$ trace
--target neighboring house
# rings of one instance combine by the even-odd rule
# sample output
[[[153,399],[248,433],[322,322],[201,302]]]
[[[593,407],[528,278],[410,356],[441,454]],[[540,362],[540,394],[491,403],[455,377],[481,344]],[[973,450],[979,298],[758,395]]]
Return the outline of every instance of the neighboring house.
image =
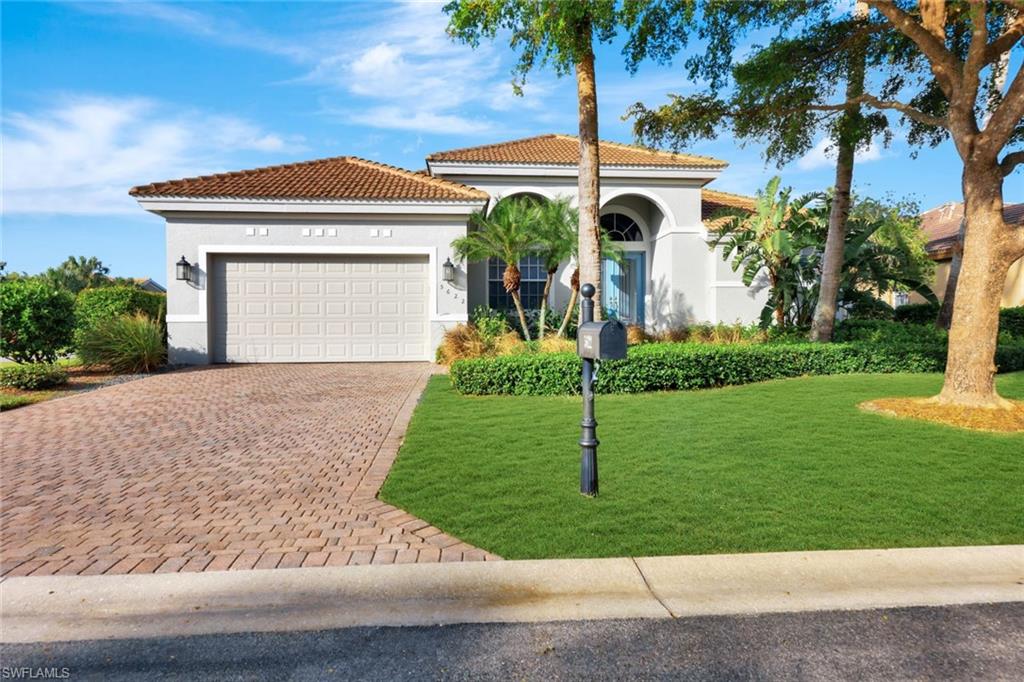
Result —
[[[157,282],[150,278],[135,278],[133,280],[138,287],[143,290],[156,293],[166,293],[167,290]]]
[[[444,264],[452,257],[451,241],[466,232],[469,215],[507,197],[527,195],[543,199],[568,196],[576,203],[578,140],[572,136],[548,135],[438,153],[427,156],[427,171],[414,172],[354,157],[340,157],[144,185],[130,190],[143,208],[165,217],[169,281],[167,322],[172,363],[431,360],[446,327],[465,321],[476,306],[507,307],[510,303],[501,284],[501,262],[457,264],[451,281],[446,281]],[[766,298],[761,286],[748,289],[718,253],[709,249],[707,220],[720,206],[752,207],[750,198],[704,189],[728,164],[706,157],[653,151],[623,144],[601,142],[601,224],[626,251],[623,264],[605,263],[605,307],[624,321],[656,328],[698,321],[756,321]],[[533,259],[524,259],[522,294],[527,307],[538,307],[545,273]],[[570,270],[567,263],[558,273],[552,301],[556,309],[568,304]],[[175,263],[182,257],[195,268],[189,282],[175,279]]]
[[[940,300],[944,297],[952,260],[958,241],[958,236],[964,213],[963,203],[958,202],[950,202],[921,213],[921,229],[927,238],[926,249],[929,256],[936,264],[936,274],[932,289]],[[1020,259],[1010,267],[1004,287],[1001,303],[1002,307],[1010,307],[1024,305],[1024,259]],[[1018,225],[1024,230],[1024,204],[1005,204],[1004,209],[1004,218],[1010,224]],[[907,301],[913,303],[920,303],[924,300],[918,294],[911,294]]]

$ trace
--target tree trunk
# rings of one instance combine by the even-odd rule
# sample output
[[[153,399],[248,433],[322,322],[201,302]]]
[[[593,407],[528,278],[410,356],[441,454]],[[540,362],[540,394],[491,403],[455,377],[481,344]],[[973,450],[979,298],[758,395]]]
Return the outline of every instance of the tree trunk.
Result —
[[[531,339],[528,325],[524,309],[522,305],[520,293],[518,289],[509,292],[514,302],[516,308],[523,333],[526,341],[530,341]]]
[[[548,271],[546,277],[541,303],[538,326],[538,339],[543,339],[545,334],[545,329],[548,306],[548,301],[553,278],[556,271]]]
[[[580,155],[578,174],[578,193],[579,215],[578,247],[581,282],[594,285],[595,319],[600,319],[602,307],[600,233],[598,118],[594,61],[594,54],[589,44],[591,31],[589,21],[578,29],[587,36],[588,46],[576,65],[576,71],[579,114],[579,133]]]
[[[969,407],[1007,407],[1009,403],[997,395],[994,380],[996,369],[994,362],[998,333],[1000,301],[1009,267],[1021,253],[1011,242],[1012,232],[1003,219],[1002,178],[1000,170],[994,161],[987,163],[965,163],[963,179],[966,227],[960,275],[953,307],[953,316],[949,334],[948,355],[943,389],[935,399],[938,403]]]
[[[957,240],[954,248],[942,303],[936,322],[937,327],[948,330],[951,323],[956,292],[962,261],[963,248],[965,235],[966,220],[962,218],[959,228]]]
[[[580,279],[579,270],[577,267],[571,279],[571,294],[566,311],[557,333],[557,337],[565,337],[569,323],[575,311],[580,285]]]
[[[838,293],[843,271],[846,232],[851,200],[851,190],[856,147],[861,140],[861,105],[852,105],[845,108],[836,139],[837,157],[834,196],[830,211],[828,232],[823,257],[819,294],[809,339],[816,342],[831,342],[834,328]],[[865,56],[861,51],[852,60],[849,67],[846,91],[847,101],[863,95],[865,72]],[[867,17],[867,6],[862,2],[857,2],[854,12],[855,18],[862,19]]]

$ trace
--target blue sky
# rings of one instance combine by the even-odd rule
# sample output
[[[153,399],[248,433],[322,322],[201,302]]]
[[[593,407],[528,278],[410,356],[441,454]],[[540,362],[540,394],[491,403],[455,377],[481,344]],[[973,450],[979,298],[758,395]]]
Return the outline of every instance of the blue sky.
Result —
[[[343,2],[278,4],[6,3],[2,4],[3,204],[2,258],[11,270],[38,272],[70,255],[96,255],[118,275],[166,278],[162,219],[144,212],[126,193],[131,186],[159,180],[349,153],[417,170],[429,152],[550,132],[576,132],[575,82],[544,70],[532,76],[523,99],[513,96],[508,77],[515,57],[501,41],[475,50],[452,42],[444,35],[445,18],[438,3],[416,2],[403,4]],[[862,156],[854,177],[858,193],[914,198],[925,208],[959,197],[959,161],[949,143],[913,158],[899,137],[889,149],[874,147]],[[656,105],[670,92],[693,92],[680,67],[645,64],[634,77],[626,73],[618,44],[600,47],[597,69],[602,138],[631,142],[630,124],[620,119],[627,106],[637,100]],[[834,173],[821,145],[780,171],[763,163],[758,145],[741,148],[729,138],[695,144],[689,151],[728,160],[731,165],[713,187],[751,194],[777,172],[800,192],[830,186]]]

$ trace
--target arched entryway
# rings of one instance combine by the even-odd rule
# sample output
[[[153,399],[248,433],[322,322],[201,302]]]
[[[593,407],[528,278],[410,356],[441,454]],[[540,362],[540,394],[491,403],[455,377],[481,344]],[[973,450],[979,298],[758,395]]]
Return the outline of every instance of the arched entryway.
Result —
[[[620,251],[619,258],[605,258],[603,263],[602,286],[604,308],[609,316],[619,320],[626,324],[645,325],[645,312],[647,257],[647,240],[638,220],[620,209],[611,208],[601,216],[600,223],[604,233]]]

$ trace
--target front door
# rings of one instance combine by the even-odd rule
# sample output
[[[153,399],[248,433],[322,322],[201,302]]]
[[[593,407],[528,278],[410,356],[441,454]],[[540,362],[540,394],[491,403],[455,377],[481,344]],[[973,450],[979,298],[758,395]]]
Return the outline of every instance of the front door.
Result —
[[[645,270],[644,252],[624,252],[621,264],[606,258],[603,264],[603,288],[604,306],[609,316],[626,324],[644,325]]]

